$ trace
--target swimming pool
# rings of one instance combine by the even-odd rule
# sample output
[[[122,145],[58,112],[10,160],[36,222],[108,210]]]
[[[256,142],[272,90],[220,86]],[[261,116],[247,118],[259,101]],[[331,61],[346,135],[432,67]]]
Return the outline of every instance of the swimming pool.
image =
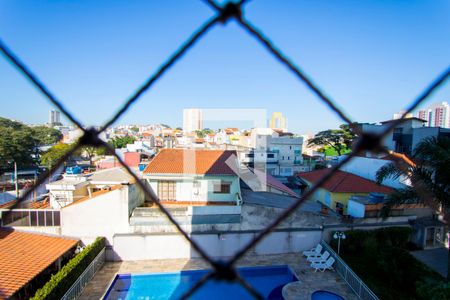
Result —
[[[116,299],[126,300],[131,299],[146,299],[144,300],[156,299],[160,300],[167,299],[178,299],[209,271],[207,270],[192,270],[173,273],[133,274],[117,274],[103,299],[111,300]],[[286,284],[298,280],[290,268],[286,265],[262,267],[252,267],[238,268],[239,274],[250,284],[267,299],[282,300],[281,291],[282,287]],[[254,299],[240,284],[220,281],[210,280],[193,295],[192,299],[200,300],[205,299]]]
[[[315,291],[311,296],[311,300],[345,300],[343,297],[331,292],[327,291],[323,291],[319,290],[320,291]]]

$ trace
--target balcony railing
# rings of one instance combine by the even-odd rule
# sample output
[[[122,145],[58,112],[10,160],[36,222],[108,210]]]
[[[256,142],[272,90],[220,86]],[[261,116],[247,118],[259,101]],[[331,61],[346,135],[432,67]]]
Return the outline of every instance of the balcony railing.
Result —
[[[334,268],[339,275],[343,278],[348,285],[355,293],[359,299],[366,300],[380,300],[361,279],[351,269],[340,257],[326,242],[322,240],[320,244],[321,244],[326,251],[328,251],[335,260]]]
[[[94,276],[97,271],[102,267],[105,261],[105,248],[103,248],[90,264],[75,282],[69,289],[61,299],[62,300],[73,300],[78,298],[82,292],[84,288],[90,281]]]

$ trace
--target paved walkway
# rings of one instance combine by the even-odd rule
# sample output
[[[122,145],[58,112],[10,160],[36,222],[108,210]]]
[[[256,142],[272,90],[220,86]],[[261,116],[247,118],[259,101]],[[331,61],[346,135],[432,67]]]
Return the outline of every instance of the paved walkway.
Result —
[[[174,259],[170,260],[154,260],[138,261],[116,262],[107,262],[86,287],[79,299],[83,300],[100,299],[107,289],[114,277],[118,273],[141,273],[164,272],[173,272],[183,270],[208,269],[208,264],[204,261],[200,259]],[[357,300],[356,296],[338,274],[333,271],[319,272],[315,273],[309,266],[304,257],[301,259],[299,254],[282,254],[278,255],[263,255],[261,256],[249,255],[245,257],[238,262],[238,266],[265,266],[287,264],[292,268],[301,282],[303,284],[310,289],[317,290],[328,290],[336,292],[343,296],[347,300]]]
[[[447,248],[436,248],[438,249],[423,250],[410,252],[414,257],[428,266],[440,274],[444,277],[448,276],[447,275],[448,261],[448,253],[449,253]]]

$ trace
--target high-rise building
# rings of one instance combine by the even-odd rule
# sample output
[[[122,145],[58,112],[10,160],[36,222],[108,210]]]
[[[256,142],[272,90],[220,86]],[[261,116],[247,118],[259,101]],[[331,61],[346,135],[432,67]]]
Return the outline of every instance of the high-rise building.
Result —
[[[189,108],[191,109],[184,109],[183,112],[183,131],[187,133],[190,132],[203,129],[203,114],[201,109],[193,108]]]
[[[286,123],[286,119],[281,112],[273,112],[270,121],[269,127],[273,129],[281,129],[282,131],[286,131],[287,129]]]
[[[48,123],[50,126],[59,125],[61,125],[60,118],[60,112],[56,110],[50,110],[49,112],[49,116]]]
[[[426,121],[425,126],[432,127],[450,128],[450,105],[446,101],[441,103],[434,104],[425,109],[419,110],[417,114],[418,118],[422,119]]]

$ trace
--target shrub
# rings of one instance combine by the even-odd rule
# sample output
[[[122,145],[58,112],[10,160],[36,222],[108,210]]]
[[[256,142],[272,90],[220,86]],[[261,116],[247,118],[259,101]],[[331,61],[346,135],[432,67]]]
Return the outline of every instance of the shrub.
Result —
[[[414,258],[408,251],[408,243],[412,230],[406,227],[391,227],[374,230],[361,230],[345,231],[346,239],[341,242],[341,255],[344,260],[379,297],[384,300],[429,299],[450,299],[450,285],[446,285],[441,276]],[[333,239],[331,244],[335,249],[337,246],[337,241]]]
[[[341,250],[346,253],[358,254],[362,251],[376,251],[380,246],[387,247],[398,247],[406,250],[412,231],[410,227],[388,227],[374,230],[351,230],[345,232],[346,237],[345,241],[341,241]],[[336,249],[337,240],[332,239],[331,244]]]
[[[98,237],[93,243],[89,245],[80,253],[73,258],[65,265],[61,269],[58,273],[54,274],[46,284],[36,292],[35,296],[31,299],[35,300],[60,299],[78,278],[105,246],[105,239],[102,237]]]
[[[443,282],[437,281],[429,281],[425,283],[423,283],[418,285],[417,289],[417,293],[419,297],[419,298],[433,300],[450,300],[450,283]]]

